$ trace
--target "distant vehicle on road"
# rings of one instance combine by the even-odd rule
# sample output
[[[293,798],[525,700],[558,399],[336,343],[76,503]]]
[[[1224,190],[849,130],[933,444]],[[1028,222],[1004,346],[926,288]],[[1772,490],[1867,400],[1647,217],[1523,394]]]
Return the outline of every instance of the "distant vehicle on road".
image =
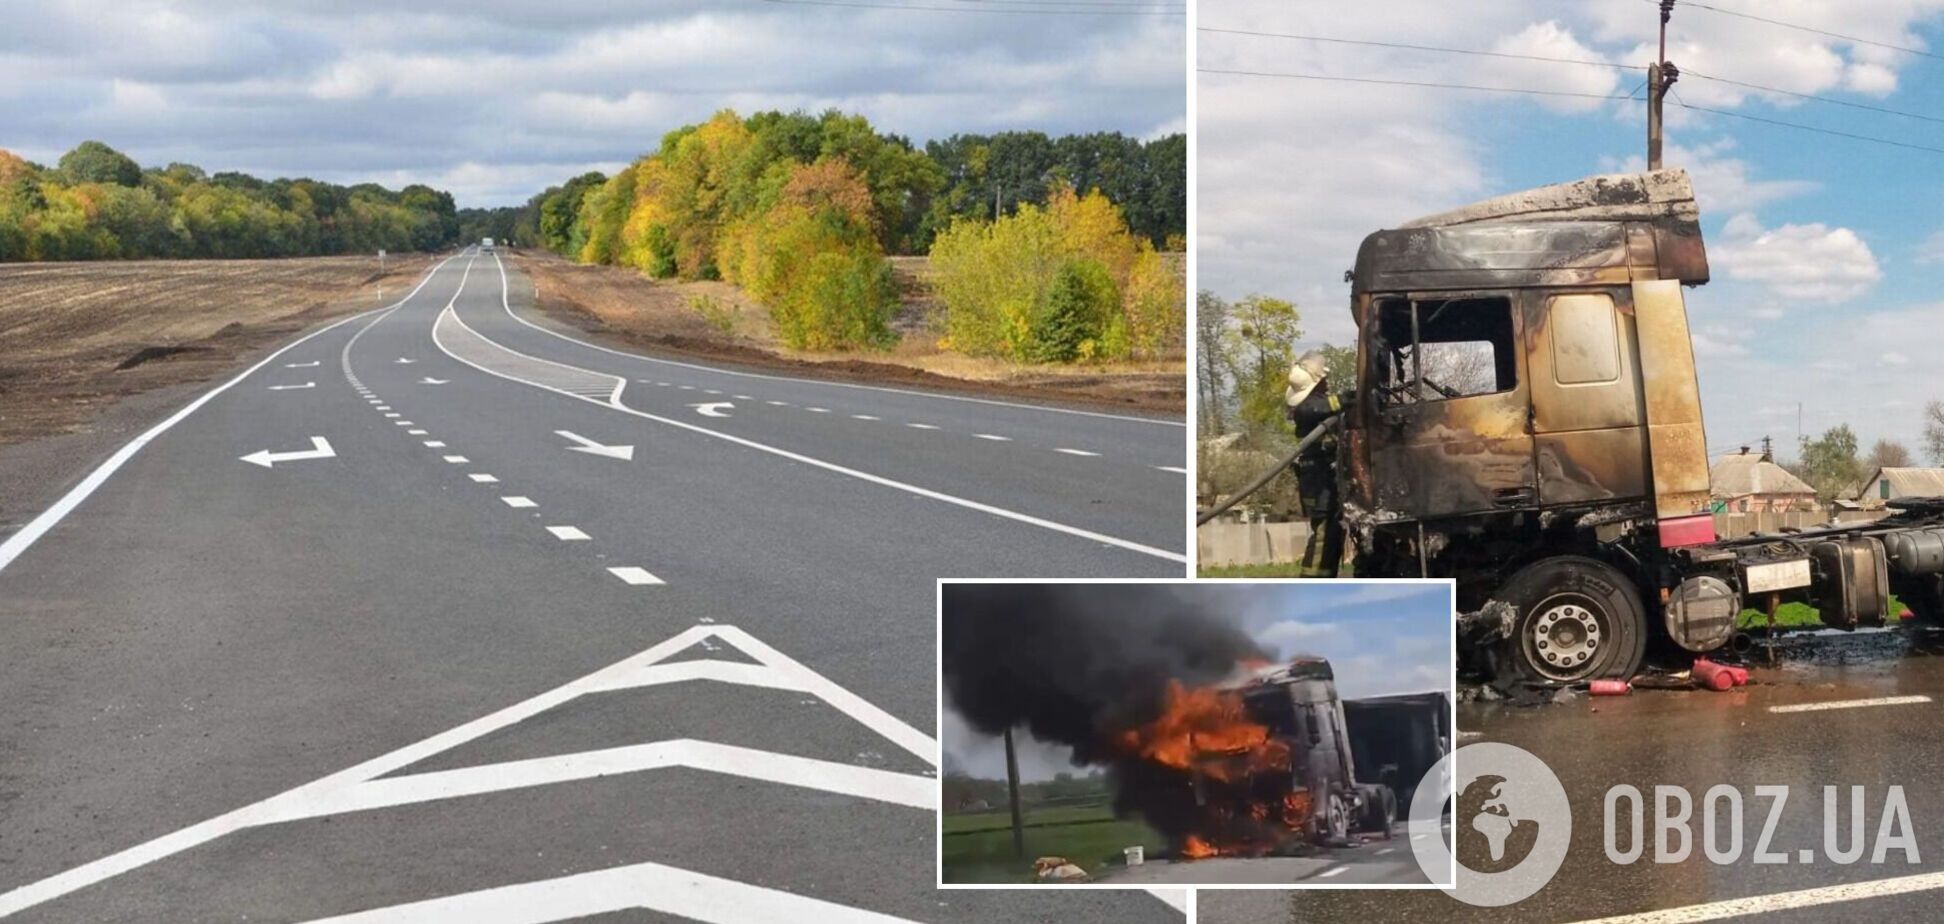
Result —
[[[491,237],[484,237],[481,241],[481,249],[485,251],[492,251],[495,247],[495,240]]]

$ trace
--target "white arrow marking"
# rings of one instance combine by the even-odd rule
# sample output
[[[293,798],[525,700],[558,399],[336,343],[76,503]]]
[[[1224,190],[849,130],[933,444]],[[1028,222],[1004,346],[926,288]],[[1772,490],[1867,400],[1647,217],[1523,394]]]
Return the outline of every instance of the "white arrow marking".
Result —
[[[433,385],[441,385],[449,383],[450,380],[442,380],[427,376],[422,379],[420,384]]]
[[[411,364],[415,362],[415,360],[403,357],[399,357],[396,361],[397,364]]]
[[[300,385],[274,385],[266,387],[269,390],[283,390],[306,389],[315,387],[315,382],[307,382]]]
[[[306,363],[288,363],[284,364],[284,368],[305,368],[316,367],[320,365],[320,361],[313,361]]]
[[[702,416],[721,418],[725,418],[730,416],[721,409],[733,409],[733,402],[714,402],[712,403],[694,404],[690,406],[698,411]]]
[[[575,442],[581,445],[565,447],[569,450],[631,461],[634,449],[633,445],[605,445],[578,435],[569,431],[555,431],[557,435]]]
[[[273,452],[266,449],[239,458],[243,461],[269,468],[277,462],[282,462],[329,458],[334,457],[336,453],[326,439],[320,436],[311,437],[314,449],[285,452]]]

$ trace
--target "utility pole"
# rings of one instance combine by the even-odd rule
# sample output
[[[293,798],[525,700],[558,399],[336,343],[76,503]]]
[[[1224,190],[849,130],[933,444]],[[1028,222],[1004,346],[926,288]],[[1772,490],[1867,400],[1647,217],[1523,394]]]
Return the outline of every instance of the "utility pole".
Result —
[[[1013,730],[1009,727],[1004,734],[1009,790],[1013,848],[1017,857],[1024,858],[1023,827],[1019,790],[1019,774],[1014,739]]]
[[[1765,435],[1762,440],[1763,451],[1762,454],[1762,460],[1772,462],[1774,460],[1772,448],[1772,441],[1769,435]]]
[[[1660,18],[1659,49],[1657,60],[1648,68],[1648,116],[1647,120],[1648,144],[1648,170],[1662,169],[1663,129],[1663,110],[1664,98],[1678,79],[1678,68],[1666,60],[1666,32],[1676,0],[1659,0]]]

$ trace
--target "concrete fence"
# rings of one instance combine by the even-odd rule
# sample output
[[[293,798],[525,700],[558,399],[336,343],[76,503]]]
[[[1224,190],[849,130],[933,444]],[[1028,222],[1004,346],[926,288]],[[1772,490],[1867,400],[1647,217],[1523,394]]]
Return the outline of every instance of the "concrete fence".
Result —
[[[1198,563],[1204,566],[1224,566],[1292,563],[1300,561],[1310,531],[1306,522],[1258,523],[1215,522],[1197,529]],[[1796,511],[1792,512],[1723,512],[1714,515],[1716,534],[1723,539],[1739,538],[1759,532],[1775,533],[1787,529],[1809,529],[1827,524],[1830,518],[1827,512]],[[1874,521],[1886,515],[1887,511],[1840,511],[1836,518],[1843,523]]]
[[[1199,527],[1197,531],[1198,563],[1203,566],[1221,566],[1299,562],[1310,532],[1306,522],[1254,523],[1215,522]]]

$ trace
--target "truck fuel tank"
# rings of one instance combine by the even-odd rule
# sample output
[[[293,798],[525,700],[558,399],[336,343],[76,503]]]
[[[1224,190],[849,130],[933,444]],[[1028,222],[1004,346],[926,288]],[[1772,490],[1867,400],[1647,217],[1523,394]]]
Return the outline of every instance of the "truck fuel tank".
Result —
[[[1929,527],[1896,531],[1885,535],[1883,541],[1890,567],[1902,576],[1926,576],[1944,573],[1944,527]]]
[[[1811,546],[1811,556],[1825,580],[1818,585],[1817,606],[1823,623],[1837,628],[1852,629],[1859,625],[1881,625],[1888,613],[1889,592],[1885,543],[1873,536],[1853,536],[1820,541]]]

